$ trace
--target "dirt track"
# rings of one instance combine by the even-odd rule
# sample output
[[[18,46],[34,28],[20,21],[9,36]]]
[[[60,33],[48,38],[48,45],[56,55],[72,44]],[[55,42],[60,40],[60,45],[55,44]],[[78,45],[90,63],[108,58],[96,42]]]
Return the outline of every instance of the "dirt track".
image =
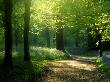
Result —
[[[39,82],[110,82],[109,79],[108,79],[102,74],[97,71],[95,65],[94,58],[90,57],[89,57],[73,56],[73,60],[72,60],[56,61],[47,63],[47,67],[49,68],[49,72],[47,73],[45,77],[42,78],[42,81]]]

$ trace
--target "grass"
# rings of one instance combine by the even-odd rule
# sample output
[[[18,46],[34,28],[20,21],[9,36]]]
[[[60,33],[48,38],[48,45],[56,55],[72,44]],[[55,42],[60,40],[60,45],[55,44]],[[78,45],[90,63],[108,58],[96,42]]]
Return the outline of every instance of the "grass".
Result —
[[[49,61],[58,60],[64,60],[69,58],[69,55],[68,57],[66,53],[65,55],[65,53],[55,49],[44,48],[40,47],[34,47],[34,46],[30,48],[31,61],[29,62],[24,62],[23,59],[23,51],[19,49],[18,51],[13,51],[13,69],[6,68],[2,66],[3,56],[4,52],[0,52],[0,65],[1,63],[0,68],[0,82],[38,82],[41,76],[46,72],[43,71],[47,70],[45,68],[45,63]]]

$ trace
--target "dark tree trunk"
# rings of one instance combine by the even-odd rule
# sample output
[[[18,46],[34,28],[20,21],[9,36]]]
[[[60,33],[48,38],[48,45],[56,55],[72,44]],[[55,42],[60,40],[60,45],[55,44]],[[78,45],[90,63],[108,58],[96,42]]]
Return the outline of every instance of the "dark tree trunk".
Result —
[[[50,34],[48,26],[46,29],[46,33],[47,45],[48,49],[50,46]]]
[[[76,40],[75,45],[77,47],[79,47],[79,42],[80,41]]]
[[[26,61],[30,61],[30,57],[29,46],[29,30],[30,16],[30,12],[31,0],[25,0],[25,12],[24,16],[25,14],[24,19],[24,60]]]
[[[4,66],[12,67],[12,19],[11,21],[12,17],[11,19],[12,11],[12,0],[4,0],[4,18],[5,32],[5,53],[4,62]]]
[[[16,28],[15,31],[15,41],[16,49],[17,51],[18,41],[18,28]]]
[[[98,34],[99,46],[100,57],[102,57],[102,41],[101,43],[102,35],[100,34]]]
[[[79,42],[79,35],[78,34],[75,36],[77,36],[75,40],[75,47],[80,47]],[[78,33],[80,32],[76,32]]]
[[[37,42],[37,35],[33,35],[33,45],[36,45],[37,44],[36,40]]]
[[[64,47],[63,34],[63,28],[59,27],[57,28],[56,37],[56,49],[63,51],[64,51]]]

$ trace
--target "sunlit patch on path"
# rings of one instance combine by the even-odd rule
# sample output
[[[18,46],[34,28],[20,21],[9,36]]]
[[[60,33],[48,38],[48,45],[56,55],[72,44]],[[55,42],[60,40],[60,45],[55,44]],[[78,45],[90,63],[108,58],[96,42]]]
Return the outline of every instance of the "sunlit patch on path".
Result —
[[[69,60],[59,61],[49,62],[47,65],[49,69],[49,71],[46,75],[46,76],[41,79],[44,79],[40,82],[110,82],[109,79],[108,79],[102,74],[97,71],[95,65],[93,64],[95,64],[93,59],[95,58],[88,57],[74,56],[73,55],[73,60]]]

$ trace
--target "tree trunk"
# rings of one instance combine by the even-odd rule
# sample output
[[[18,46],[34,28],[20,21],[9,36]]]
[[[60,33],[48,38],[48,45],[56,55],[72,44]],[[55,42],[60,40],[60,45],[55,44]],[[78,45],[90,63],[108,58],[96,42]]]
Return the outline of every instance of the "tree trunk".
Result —
[[[46,29],[46,33],[44,34],[46,34],[47,44],[48,49],[50,46],[50,34],[48,26]]]
[[[18,43],[18,28],[16,26],[15,31],[15,41],[16,49],[17,51]]]
[[[30,61],[30,57],[29,48],[29,30],[30,16],[30,12],[31,0],[25,0],[25,10],[24,23],[24,60],[26,61]]]
[[[75,47],[80,47],[79,42],[79,34],[75,35],[77,36],[75,39]],[[77,33],[79,33],[78,31]]]
[[[12,11],[12,0],[4,0],[4,18],[5,32],[5,53],[4,62],[4,66],[12,67],[12,19],[11,21],[12,17],[11,19]]]
[[[99,46],[100,57],[102,57],[102,41],[101,43],[102,35],[100,34],[98,34]]]
[[[56,37],[56,49],[63,51],[64,51],[64,47],[63,34],[63,28],[59,27],[57,28]]]
[[[75,47],[79,47],[79,42],[80,41],[76,40],[75,45]]]

